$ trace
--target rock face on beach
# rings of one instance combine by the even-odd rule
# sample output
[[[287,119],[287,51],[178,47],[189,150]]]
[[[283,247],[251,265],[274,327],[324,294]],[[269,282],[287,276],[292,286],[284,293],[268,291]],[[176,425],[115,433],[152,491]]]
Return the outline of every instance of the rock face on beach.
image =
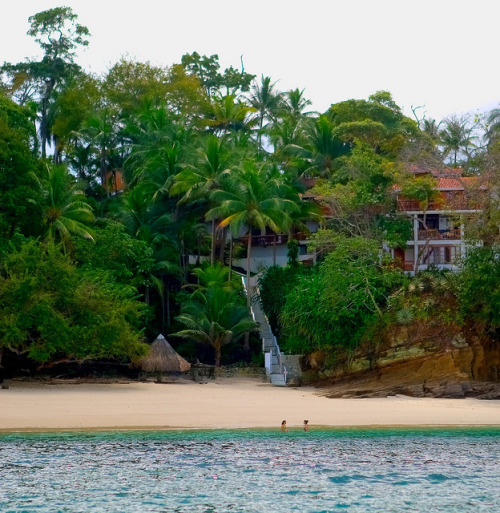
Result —
[[[486,399],[500,399],[500,343],[483,334],[462,330],[452,326],[409,325],[393,327],[378,344],[367,344],[358,349],[354,354],[339,355],[335,366],[329,369],[324,369],[325,354],[312,353],[307,360],[311,370],[304,372],[304,380],[317,378],[325,389],[325,394],[334,397],[365,397],[403,394],[418,397],[443,397],[452,398],[475,397]]]

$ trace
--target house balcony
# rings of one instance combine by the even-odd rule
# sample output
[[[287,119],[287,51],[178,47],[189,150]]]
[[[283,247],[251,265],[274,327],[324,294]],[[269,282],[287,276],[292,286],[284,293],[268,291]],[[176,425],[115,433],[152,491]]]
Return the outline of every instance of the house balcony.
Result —
[[[437,201],[433,200],[426,202],[422,202],[417,200],[401,199],[398,198],[397,203],[397,207],[399,211],[405,211],[403,212],[412,211],[417,211],[440,210],[443,205],[443,201]]]
[[[259,246],[271,246],[275,243],[278,245],[286,244],[290,238],[288,234],[268,234],[264,235],[252,235],[252,247]],[[307,240],[308,235],[304,233],[296,233],[291,238],[296,240],[301,241]],[[238,239],[244,244],[248,244],[248,236],[244,236]]]
[[[418,230],[418,241],[435,240],[462,240],[461,229],[457,228],[444,231],[440,231],[436,229]]]
[[[429,269],[433,269],[453,271],[458,271],[459,267],[458,263],[443,262],[439,263],[433,262],[432,264],[422,263],[418,266],[417,272],[420,271],[424,271]],[[415,262],[404,262],[403,267],[404,272],[407,272],[413,275],[415,271]]]
[[[480,209],[479,202],[461,197],[457,197],[448,199],[440,198],[423,202],[416,200],[402,199],[398,198],[397,203],[397,210],[403,212],[418,212],[441,211],[475,210]]]

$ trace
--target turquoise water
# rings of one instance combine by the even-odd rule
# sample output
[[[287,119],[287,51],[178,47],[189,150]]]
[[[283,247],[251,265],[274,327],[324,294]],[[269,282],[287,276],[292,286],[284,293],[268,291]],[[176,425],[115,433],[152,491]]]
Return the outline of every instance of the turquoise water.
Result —
[[[500,428],[438,429],[348,429],[312,430],[307,433],[298,430],[285,433],[263,430],[62,433],[54,434],[0,434],[0,512],[5,513],[104,512],[108,513],[189,512],[350,512],[500,512]]]

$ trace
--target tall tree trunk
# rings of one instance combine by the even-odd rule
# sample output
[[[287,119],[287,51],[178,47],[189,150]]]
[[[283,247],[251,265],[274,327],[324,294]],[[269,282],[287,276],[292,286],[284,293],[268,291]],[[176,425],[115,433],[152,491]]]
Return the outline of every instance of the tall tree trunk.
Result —
[[[222,264],[224,264],[225,248],[226,244],[227,230],[228,229],[224,228],[222,230],[220,242],[220,246],[219,259]]]
[[[41,150],[41,154],[42,160],[46,158],[47,134],[47,98],[42,98],[41,118],[40,123]]]
[[[262,133],[263,129],[264,119],[265,114],[261,112],[260,119],[258,135],[258,153],[261,154],[263,153],[262,142]]]
[[[219,347],[215,347],[215,367],[220,367],[221,353],[221,348]]]
[[[212,235],[211,245],[210,262],[211,265],[214,265],[215,255],[215,237],[216,233],[215,224],[215,219],[212,219],[212,225],[211,229]]]
[[[247,247],[247,274],[246,278],[247,294],[247,307],[250,308],[251,304],[251,293],[250,282],[251,272],[250,267],[251,269],[251,257],[252,239],[252,235],[251,230],[249,233]]]
[[[201,257],[201,252],[200,248],[201,244],[201,238],[199,232],[197,235],[197,251],[196,266],[198,266],[200,265]]]
[[[252,237],[252,233],[250,229],[249,234],[247,249],[247,275],[246,279],[247,295],[247,306],[250,311],[251,305],[251,298],[252,292],[250,284],[250,279],[251,273],[250,269],[251,265],[251,259]],[[244,340],[244,348],[245,352],[249,353],[250,349],[249,336],[249,332],[246,332]]]
[[[107,178],[106,173],[107,175],[107,165],[105,157],[105,148],[101,148],[100,165],[101,183],[102,185],[105,189],[107,197],[110,197],[110,193],[109,186],[106,179]]]
[[[229,254],[229,281],[233,280],[232,279],[232,275],[233,255],[233,237],[231,233],[230,243]]]
[[[170,326],[171,324],[170,304],[170,292],[168,286],[166,290],[167,294],[167,298],[166,302],[167,310],[167,325]]]
[[[61,153],[61,147],[59,139],[55,136],[53,136],[54,150],[54,154],[53,158],[55,164],[59,164],[62,162]]]
[[[33,121],[34,132],[33,141],[33,153],[34,155],[38,155],[39,147],[40,147],[38,138],[37,134],[36,115],[35,118]]]
[[[9,235],[8,239],[10,240],[13,236],[15,232],[17,226],[17,222],[15,220],[11,225],[9,231]]]
[[[48,104],[53,90],[55,86],[55,81],[52,77],[51,79],[45,81],[45,90],[42,98],[41,107],[40,131],[41,139],[41,146],[42,158],[46,158],[46,148],[48,140],[49,133],[48,120]]]
[[[273,236],[273,265],[276,266],[276,253],[277,249],[276,244],[276,233],[274,233]]]
[[[163,291],[160,296],[161,300],[161,304],[162,322],[162,333],[165,333],[165,296],[164,298],[165,292],[165,285],[163,288]],[[162,275],[162,281],[164,284],[164,280]]]
[[[189,264],[189,253],[185,243],[185,241],[183,238],[182,246],[183,250],[184,270],[184,278],[187,282],[187,276],[188,272],[187,272]]]

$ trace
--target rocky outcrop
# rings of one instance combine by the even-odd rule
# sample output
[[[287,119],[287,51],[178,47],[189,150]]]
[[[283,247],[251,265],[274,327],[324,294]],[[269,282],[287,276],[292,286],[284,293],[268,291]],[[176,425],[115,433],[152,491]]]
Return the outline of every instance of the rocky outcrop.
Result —
[[[433,325],[429,323],[406,326],[396,326],[390,329],[383,338],[376,343],[365,344],[353,353],[337,353],[335,363],[326,367],[327,355],[317,352],[310,355],[308,359],[310,370],[304,372],[303,381],[317,380],[324,386],[326,395],[334,397],[363,397],[399,394],[422,397],[466,397],[473,396],[486,399],[500,398],[500,343],[485,335],[481,335],[470,330],[464,330],[452,325]]]
[[[303,364],[302,363],[303,357],[300,355],[282,355],[283,362],[284,368],[285,366],[287,376],[286,381],[288,386],[300,386],[302,382],[302,373],[301,369]]]

